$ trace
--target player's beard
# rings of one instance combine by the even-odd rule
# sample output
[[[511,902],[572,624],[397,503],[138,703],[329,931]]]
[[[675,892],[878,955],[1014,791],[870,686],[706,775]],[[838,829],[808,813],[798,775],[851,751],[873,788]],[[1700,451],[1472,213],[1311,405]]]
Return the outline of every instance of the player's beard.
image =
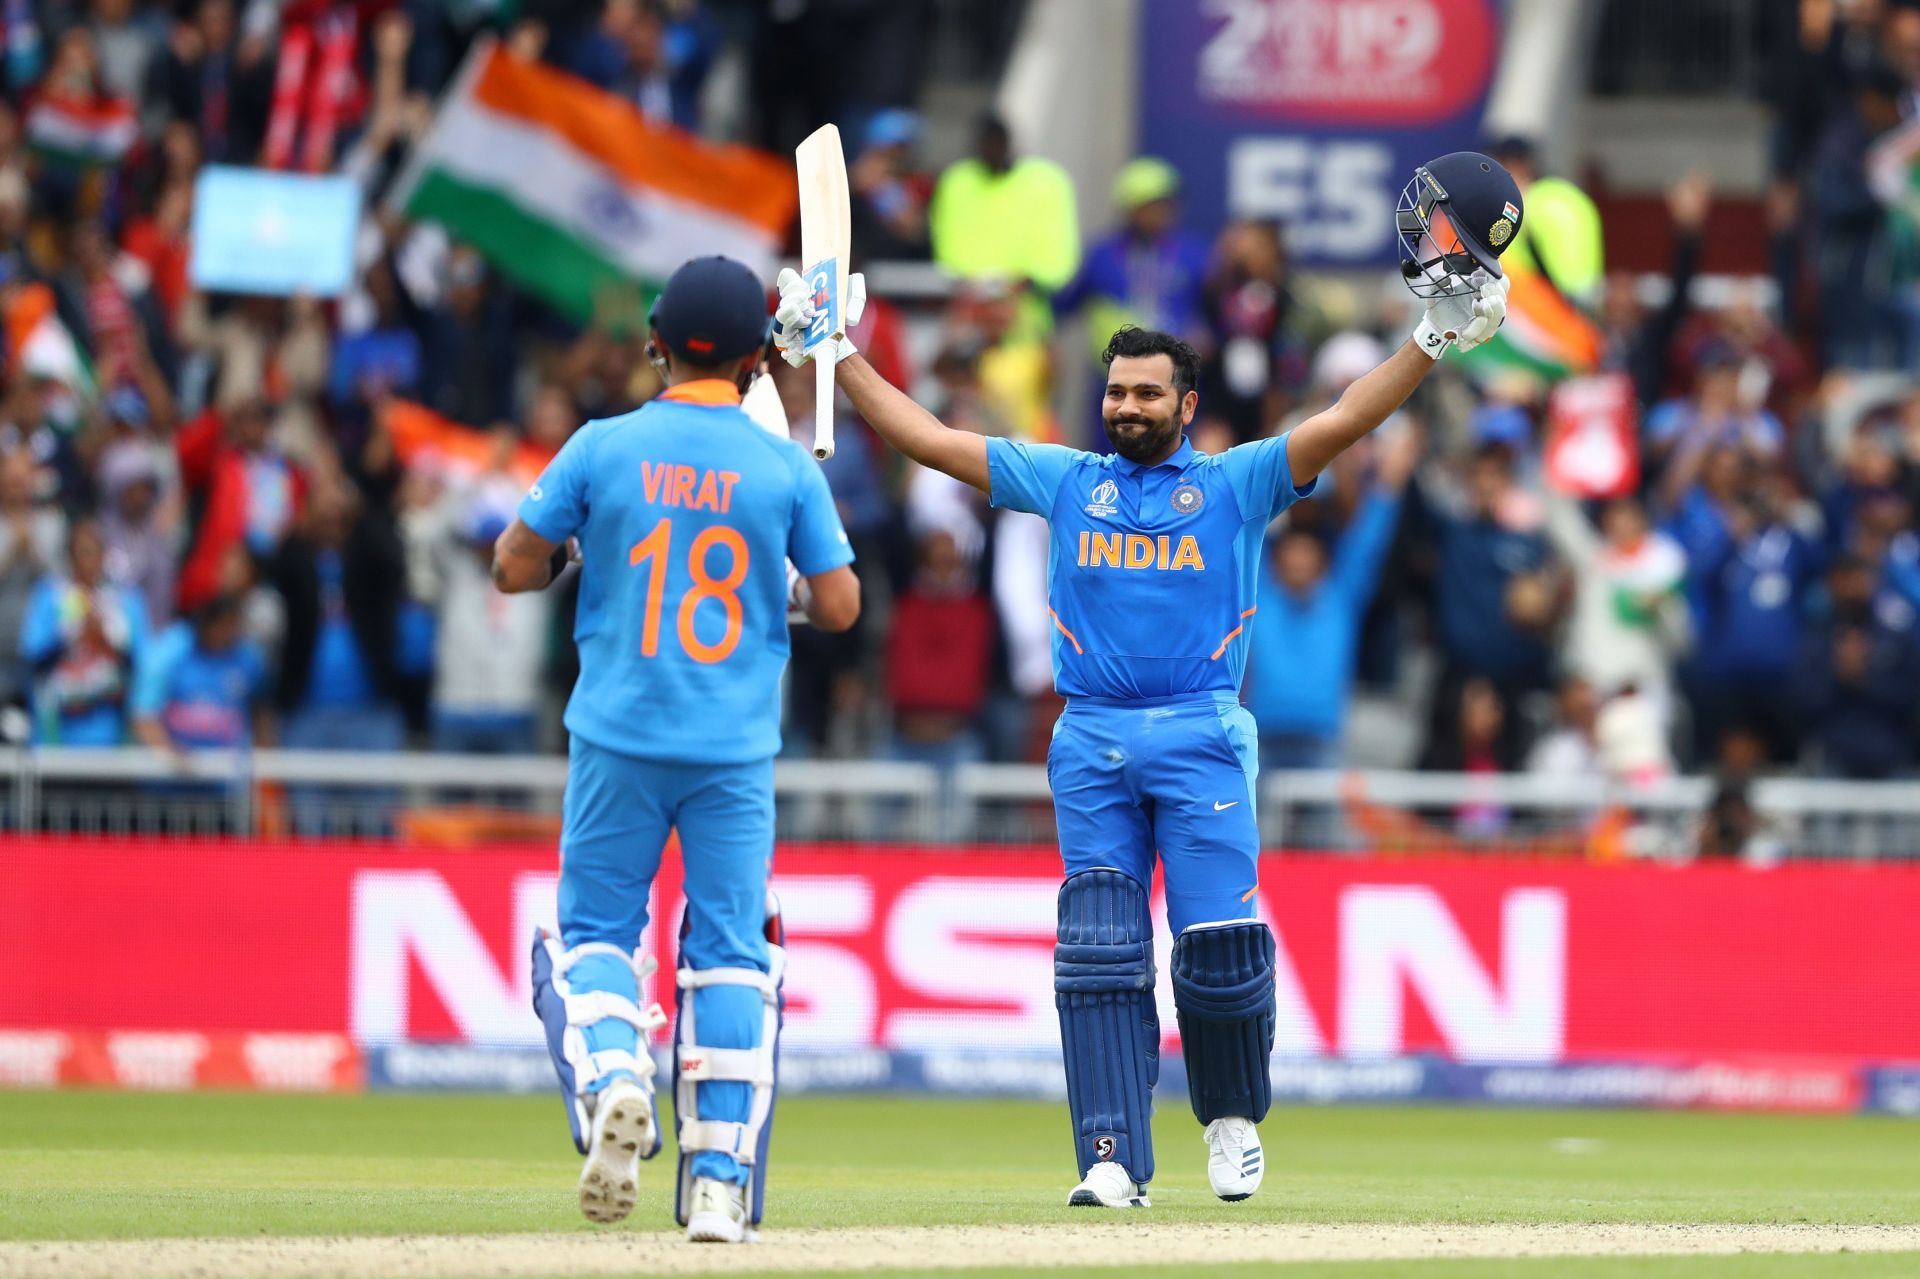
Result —
[[[1118,415],[1103,415],[1103,427],[1116,452],[1122,457],[1139,464],[1156,462],[1172,452],[1177,447],[1182,428],[1178,410],[1163,419],[1135,412]]]

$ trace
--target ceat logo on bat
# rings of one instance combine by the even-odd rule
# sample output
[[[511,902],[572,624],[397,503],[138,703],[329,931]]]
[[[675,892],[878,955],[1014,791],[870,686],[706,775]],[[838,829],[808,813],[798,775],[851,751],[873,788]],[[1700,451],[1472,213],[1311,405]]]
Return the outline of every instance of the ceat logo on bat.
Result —
[[[1197,61],[1197,88],[1202,99],[1274,117],[1308,120],[1335,118],[1348,122],[1403,124],[1410,119],[1443,120],[1464,111],[1487,83],[1497,43],[1498,21],[1490,0],[1213,0],[1203,8],[1221,23],[1207,38]]]
[[[834,287],[837,268],[837,260],[829,258],[811,268],[806,278],[812,294],[811,299],[815,314],[808,331],[807,343],[809,347],[830,337],[837,327],[837,300]]]

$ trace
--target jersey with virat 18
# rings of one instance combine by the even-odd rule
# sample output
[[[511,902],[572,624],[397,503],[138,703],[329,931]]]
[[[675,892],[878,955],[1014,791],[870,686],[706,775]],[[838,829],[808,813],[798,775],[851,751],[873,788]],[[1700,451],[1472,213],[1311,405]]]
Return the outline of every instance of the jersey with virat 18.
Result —
[[[730,384],[716,379],[681,383],[630,414],[588,422],[562,449],[521,504],[518,515],[536,534],[557,543],[578,532],[582,540],[581,589],[574,631],[582,669],[564,717],[569,732],[596,746],[638,758],[697,764],[724,764],[771,758],[780,748],[778,685],[789,650],[786,559],[809,577],[849,564],[854,556],[822,472],[799,444],[766,433],[739,408],[740,393]]]

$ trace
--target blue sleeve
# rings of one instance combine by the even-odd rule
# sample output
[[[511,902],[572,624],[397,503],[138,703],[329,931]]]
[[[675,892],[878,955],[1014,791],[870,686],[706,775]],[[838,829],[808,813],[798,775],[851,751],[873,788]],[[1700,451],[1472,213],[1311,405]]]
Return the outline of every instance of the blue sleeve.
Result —
[[[792,524],[789,531],[788,554],[801,575],[811,577],[850,564],[854,556],[822,468],[808,458],[800,461]]]
[[[990,501],[993,506],[1047,516],[1068,472],[1081,460],[1092,455],[1059,445],[1023,443],[1000,437],[989,437],[986,441],[988,452]]]
[[[58,613],[58,595],[51,578],[43,578],[35,587],[29,601],[20,632],[19,649],[21,657],[31,665],[39,665],[55,657],[64,646],[65,640],[60,627]]]
[[[156,642],[148,646],[135,664],[134,679],[129,702],[130,712],[137,717],[158,717],[164,709],[174,672],[191,645],[191,632],[183,623],[163,633]]]
[[[1224,467],[1243,516],[1248,519],[1260,517],[1264,511],[1267,520],[1276,517],[1296,501],[1311,495],[1317,484],[1317,478],[1300,489],[1294,485],[1287,456],[1289,434],[1235,446],[1220,455],[1220,464]]]
[[[598,435],[594,422],[589,424],[571,437],[547,466],[518,507],[517,514],[520,520],[542,538],[557,544],[576,534],[585,522],[588,511],[588,486],[591,473],[592,446]]]
[[[1376,490],[1367,496],[1336,548],[1330,572],[1335,586],[1353,609],[1363,608],[1372,598],[1379,573],[1397,526],[1401,499],[1399,494]]]

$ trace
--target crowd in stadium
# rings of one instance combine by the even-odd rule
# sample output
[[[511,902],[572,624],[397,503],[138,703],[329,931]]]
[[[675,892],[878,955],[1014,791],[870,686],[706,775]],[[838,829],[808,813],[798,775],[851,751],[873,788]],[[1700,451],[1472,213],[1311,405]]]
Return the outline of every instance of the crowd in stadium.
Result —
[[[559,705],[571,683],[570,587],[509,599],[490,589],[487,552],[523,490],[512,460],[552,452],[582,420],[627,410],[657,389],[638,326],[618,317],[579,326],[515,292],[475,250],[394,217],[379,201],[473,38],[487,32],[629,99],[653,119],[781,146],[828,114],[847,132],[858,261],[931,259],[955,282],[929,342],[882,296],[854,337],[882,371],[960,428],[1105,448],[1087,388],[1064,385],[1121,321],[1180,332],[1204,357],[1196,446],[1210,450],[1284,429],[1381,359],[1417,318],[1398,279],[1336,289],[1290,271],[1284,226],[1183,224],[1176,166],[1143,156],[1118,175],[1110,232],[1082,244],[1074,186],[994,118],[977,124],[970,155],[934,174],[921,166],[919,5],[872,5],[858,101],[783,80],[757,6],[707,2],[346,4],[9,0],[0,141],[0,310],[7,334],[0,419],[0,691],[16,741],[186,749],[262,741],[316,749],[556,750]],[[1322,768],[1347,761],[1355,692],[1406,707],[1403,759],[1429,767],[1654,777],[1689,768],[1790,769],[1861,778],[1910,775],[1920,748],[1920,393],[1906,374],[1920,353],[1920,7],[1809,3],[1779,66],[1769,274],[1694,290],[1713,190],[1689,176],[1666,193],[1672,248],[1665,292],[1605,268],[1599,214],[1575,184],[1540,173],[1526,139],[1492,142],[1556,232],[1533,265],[1604,334],[1604,366],[1630,376],[1642,456],[1632,497],[1584,504],[1559,494],[1544,456],[1549,376],[1522,366],[1443,377],[1329,477],[1271,538],[1247,689],[1268,767]],[[907,469],[849,419],[827,473],[859,555],[869,608],[848,635],[795,631],[787,739],[794,754],[931,760],[1041,759],[1050,722],[1044,536],[942,476]],[[355,286],[338,300],[203,295],[188,280],[195,174],[212,162],[335,169],[365,185]],[[484,463],[458,478],[404,460],[394,430],[410,412],[472,426]],[[812,420],[812,380],[779,369],[796,432]],[[711,82],[731,64],[731,99]]]

